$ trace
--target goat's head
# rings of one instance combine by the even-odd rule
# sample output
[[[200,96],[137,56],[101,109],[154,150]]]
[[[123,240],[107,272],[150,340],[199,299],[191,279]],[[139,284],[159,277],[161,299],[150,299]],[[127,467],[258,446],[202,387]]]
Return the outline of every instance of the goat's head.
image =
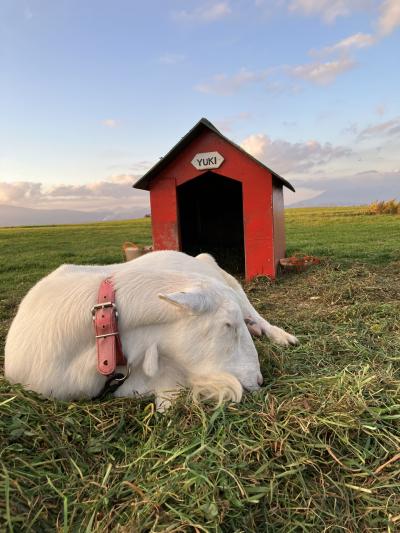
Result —
[[[205,396],[216,397],[219,401],[225,399],[240,400],[243,389],[253,391],[260,387],[262,380],[257,352],[249,332],[243,319],[243,315],[232,291],[218,284],[210,282],[201,286],[193,287],[177,292],[158,295],[168,305],[174,306],[177,312],[177,319],[168,325],[168,331],[159,344],[158,348],[161,354],[183,370],[187,376],[187,383],[198,393]]]

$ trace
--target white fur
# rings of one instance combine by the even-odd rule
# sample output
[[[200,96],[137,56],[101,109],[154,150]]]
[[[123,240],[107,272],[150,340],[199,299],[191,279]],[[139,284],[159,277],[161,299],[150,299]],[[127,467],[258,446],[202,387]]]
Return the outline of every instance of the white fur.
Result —
[[[259,315],[249,301],[243,289],[240,284],[235,278],[219,267],[214,258],[210,254],[203,253],[195,257],[190,256],[181,252],[171,251],[159,251],[144,255],[134,260],[136,265],[140,265],[142,268],[154,270],[172,270],[176,272],[193,272],[210,277],[219,281],[230,287],[235,291],[238,302],[242,310],[244,318],[249,322],[248,328],[251,333],[256,336],[266,335],[272,341],[277,344],[284,346],[293,345],[298,343],[298,339],[277,326],[273,326],[269,322]],[[65,265],[59,268],[72,269],[84,269],[88,272],[98,271],[108,275],[116,271],[127,267],[131,262],[104,266],[87,266]]]
[[[5,375],[12,382],[19,383],[48,397],[64,399],[92,398],[101,391],[106,378],[97,372],[94,333],[90,310],[95,303],[100,281],[111,274],[116,288],[116,301],[119,312],[119,331],[124,352],[131,368],[131,375],[115,393],[116,397],[155,393],[158,408],[164,409],[182,386],[192,388],[194,396],[214,397],[218,402],[228,399],[239,402],[243,389],[256,390],[262,381],[257,353],[243,318],[249,318],[266,334],[281,343],[287,343],[296,338],[269,324],[256,313],[239,284],[219,267],[210,256],[202,254],[195,259],[179,252],[166,251],[151,253],[128,263],[105,266],[63,265],[36,284],[23,299],[7,337],[5,351]]]
[[[117,304],[120,316],[119,325],[123,348],[132,370],[131,376],[117,392],[117,396],[152,393],[164,397],[183,386],[205,391],[207,382],[211,383],[216,375],[230,374],[225,388],[232,390],[232,379],[236,382],[236,391],[241,389],[241,385],[249,389],[256,388],[260,373],[257,354],[249,334],[243,322],[241,312],[232,289],[213,279],[194,273],[147,269],[135,261],[114,269],[113,277],[117,293]],[[7,337],[5,369],[7,378],[45,395],[65,399],[93,397],[101,390],[105,380],[96,370],[96,356],[93,327],[90,311],[95,302],[100,281],[110,273],[109,269],[68,266],[64,265],[39,282],[26,296],[21,304]],[[239,399],[237,392],[227,396]]]

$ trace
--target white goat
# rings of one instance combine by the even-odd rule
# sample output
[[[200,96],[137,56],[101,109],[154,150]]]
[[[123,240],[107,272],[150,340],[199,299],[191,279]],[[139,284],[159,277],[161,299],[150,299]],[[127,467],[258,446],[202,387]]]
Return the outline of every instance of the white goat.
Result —
[[[105,266],[87,266],[63,265],[36,284],[23,299],[7,337],[5,351],[5,375],[12,382],[19,383],[46,396],[64,399],[94,398],[103,388],[106,378],[95,370],[97,361],[93,327],[90,309],[95,304],[100,281],[112,274],[116,291],[116,301],[119,313],[119,329],[123,350],[131,369],[131,375],[114,394],[119,397],[155,393],[158,407],[165,408],[175,393],[183,387],[191,387],[195,396],[201,395],[221,401],[225,399],[239,401],[243,390],[257,390],[262,382],[257,353],[244,319],[254,333],[264,333],[280,344],[296,343],[297,339],[278,328],[272,326],[256,313],[237,281],[219,268],[211,256],[204,254],[194,258],[179,252],[166,251],[151,253],[128,263]]]

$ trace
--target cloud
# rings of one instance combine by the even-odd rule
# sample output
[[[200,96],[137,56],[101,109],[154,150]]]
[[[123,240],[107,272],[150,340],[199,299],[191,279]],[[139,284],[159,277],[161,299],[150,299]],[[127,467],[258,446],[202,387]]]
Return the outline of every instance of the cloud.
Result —
[[[319,85],[327,85],[335,81],[336,77],[340,74],[355,67],[356,63],[351,58],[323,63],[317,62],[310,64],[291,66],[284,65],[263,71],[255,72],[243,68],[237,73],[231,76],[223,73],[217,74],[212,77],[210,81],[195,85],[194,89],[199,92],[206,94],[214,94],[222,96],[232,95],[247,86],[263,82],[274,71],[275,73],[280,72],[288,74],[294,77],[303,79]],[[288,80],[271,80],[264,84],[264,89],[269,93],[274,95],[291,94],[297,94],[302,91],[302,87],[298,84],[289,83]]]
[[[109,118],[111,119],[106,119],[101,121],[102,124],[107,127],[112,129],[118,127],[120,123],[120,121],[113,119]]]
[[[205,94],[230,95],[249,85],[262,82],[269,78],[264,87],[266,91],[275,94],[289,93],[294,94],[299,93],[303,88],[297,84],[289,83],[288,80],[277,80],[269,79],[274,75],[281,74],[290,76],[308,81],[318,85],[327,85],[334,82],[339,75],[354,68],[357,64],[353,59],[346,57],[343,57],[327,62],[318,61],[307,64],[291,66],[284,65],[273,67],[259,71],[253,71],[243,68],[238,72],[231,76],[221,73],[214,76],[210,81],[196,85],[194,89]]]
[[[318,85],[327,85],[335,81],[340,74],[355,68],[357,64],[353,59],[347,57],[343,57],[327,62],[316,62],[308,64],[293,66],[295,67],[288,67],[289,74],[295,77],[304,79],[304,80],[309,81]]]
[[[248,137],[242,141],[241,146],[247,151],[275,171],[283,174],[295,172],[297,173],[309,171],[311,169],[325,165],[335,159],[349,157],[352,153],[352,149],[341,146],[334,146],[330,143],[326,143],[322,144],[315,140],[310,140],[306,142],[291,143],[282,139],[273,140],[265,134],[255,134]]]
[[[327,55],[335,53],[340,53],[345,54],[352,50],[357,49],[366,48],[376,44],[379,40],[393,32],[400,24],[400,0],[383,0],[380,6],[380,15],[377,22],[377,31],[375,35],[363,33],[356,33],[345,38],[330,46],[325,47],[321,49],[311,49],[310,54],[316,56]],[[308,6],[310,11],[312,6],[315,12],[317,8],[317,3],[322,8],[324,2],[315,2],[312,0],[293,0],[296,4],[303,4]],[[344,10],[351,8],[351,2],[345,2],[346,6],[343,5]]]
[[[339,52],[340,53],[346,53],[353,49],[357,49],[369,47],[377,42],[377,38],[370,34],[360,33],[355,34],[351,35],[330,46],[325,47],[319,50],[313,49],[310,52],[311,55],[317,56],[322,55],[326,55]]]
[[[6,182],[0,183],[0,204],[15,205],[23,207],[82,209],[88,211],[99,209],[108,209],[135,207],[146,207],[148,203],[148,193],[131,188],[139,176],[128,174],[109,176],[107,179],[92,182],[82,185],[70,185],[62,184],[49,187],[40,182]]]
[[[384,0],[381,5],[380,14],[378,21],[378,31],[382,36],[386,36],[393,32],[400,24],[400,4],[399,0]]]
[[[195,90],[205,93],[210,94],[228,95],[233,93],[245,86],[255,82],[259,82],[265,79],[267,75],[267,71],[261,72],[255,72],[242,68],[239,72],[231,76],[224,74],[218,74],[214,76],[210,82],[199,84],[195,86]]]
[[[288,6],[289,11],[294,12],[299,12],[304,15],[309,16],[320,16],[325,23],[332,23],[339,17],[349,16],[354,10],[362,10],[371,7],[371,0],[290,0]]]
[[[126,197],[128,188],[133,184],[135,177],[131,175],[124,174],[122,175],[111,176],[106,180],[102,180],[82,185],[60,185],[48,189],[47,195],[53,197],[64,197],[87,198],[94,196],[108,198],[122,198]]]
[[[369,139],[384,136],[394,136],[400,134],[400,116],[385,122],[372,125],[360,131],[358,138],[360,140]]]
[[[219,2],[207,2],[203,5],[197,7],[192,10],[182,10],[174,13],[174,18],[179,21],[198,22],[206,23],[215,21],[226,17],[232,12],[228,1],[221,1]]]
[[[161,64],[168,65],[174,65],[182,62],[185,58],[186,57],[182,54],[170,53],[164,53],[161,57],[160,55],[159,61]]]
[[[286,3],[287,7],[290,12],[299,13],[306,16],[319,16],[325,23],[332,23],[339,17],[344,17],[349,16],[356,11],[372,11],[376,6],[376,0],[288,0]],[[380,4],[380,14],[377,23],[378,34],[382,37],[391,34],[400,24],[400,4],[399,0],[382,0]],[[375,39],[375,37],[369,36],[370,38]],[[358,35],[366,35],[364,34],[355,34]]]
[[[266,91],[272,94],[278,95],[286,93],[296,94],[304,90],[300,83],[290,83],[286,76],[304,80],[319,85],[327,85],[332,83],[342,74],[355,68],[358,64],[355,60],[344,53],[352,47],[360,47],[372,45],[376,39],[367,34],[360,33],[351,36],[331,46],[318,51],[313,50],[309,53],[323,55],[329,52],[343,51],[343,55],[329,61],[317,60],[311,63],[296,65],[280,65],[267,68],[257,71],[253,71],[246,68],[240,69],[236,74],[230,75],[220,73],[213,76],[210,81],[198,84],[193,88],[197,91],[208,94],[215,94],[224,96],[232,94],[249,85],[264,82],[263,86]]]
[[[42,197],[42,184],[33,182],[20,182],[6,182],[0,183],[0,203],[10,203],[12,204],[19,201],[29,203],[36,203],[34,202]]]

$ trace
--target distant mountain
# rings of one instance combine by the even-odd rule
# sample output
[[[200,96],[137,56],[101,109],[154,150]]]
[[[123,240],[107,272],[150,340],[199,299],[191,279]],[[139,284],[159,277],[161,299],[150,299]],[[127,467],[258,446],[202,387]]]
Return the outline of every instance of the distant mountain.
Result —
[[[147,208],[123,209],[116,211],[95,211],[91,212],[61,209],[37,209],[6,205],[0,205],[0,227],[21,226],[49,225],[58,224],[76,224],[88,222],[94,222],[119,220],[143,217],[150,210]]]
[[[316,207],[360,205],[370,204],[375,201],[387,200],[393,198],[400,200],[400,175],[391,175],[383,176],[377,173],[370,172],[361,174],[347,178],[311,181],[294,181],[294,186],[299,188],[304,187],[317,190],[322,191],[318,196],[292,204],[287,207]]]

